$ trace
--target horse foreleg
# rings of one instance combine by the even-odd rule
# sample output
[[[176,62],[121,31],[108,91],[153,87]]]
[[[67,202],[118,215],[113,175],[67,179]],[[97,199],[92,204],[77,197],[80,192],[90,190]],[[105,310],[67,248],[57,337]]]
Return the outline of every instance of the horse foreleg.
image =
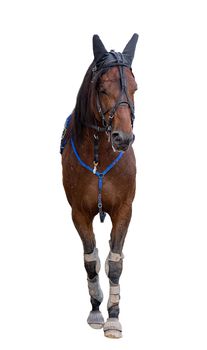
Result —
[[[113,227],[112,226],[110,245],[110,251],[106,261],[105,266],[106,273],[109,279],[110,290],[109,291],[109,297],[107,306],[108,312],[108,318],[104,326],[104,332],[105,336],[113,338],[120,338],[122,335],[122,327],[118,319],[119,313],[120,288],[119,281],[122,272],[123,262],[123,255],[122,251],[125,238],[127,233],[128,227],[131,217],[131,207],[127,206],[123,206],[115,215],[111,216]]]
[[[99,307],[103,299],[103,294],[99,282],[99,278],[98,274],[100,270],[100,260],[98,254],[98,250],[96,246],[95,238],[92,227],[92,219],[89,219],[85,213],[83,214],[76,210],[73,210],[72,216],[74,224],[79,234],[83,244],[84,254],[84,264],[87,274],[88,287],[92,308],[87,320],[88,324],[93,328],[99,329],[103,327],[104,321],[103,317],[100,311],[99,312]]]

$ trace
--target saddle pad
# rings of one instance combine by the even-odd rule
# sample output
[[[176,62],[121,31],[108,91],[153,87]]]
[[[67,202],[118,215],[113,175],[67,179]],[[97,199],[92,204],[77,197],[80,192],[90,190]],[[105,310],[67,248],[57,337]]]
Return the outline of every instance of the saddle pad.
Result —
[[[65,147],[65,146],[70,138],[71,134],[70,129],[69,131],[69,127],[71,120],[71,116],[72,115],[68,116],[65,122],[64,127],[62,134],[60,148],[60,153],[62,154]]]

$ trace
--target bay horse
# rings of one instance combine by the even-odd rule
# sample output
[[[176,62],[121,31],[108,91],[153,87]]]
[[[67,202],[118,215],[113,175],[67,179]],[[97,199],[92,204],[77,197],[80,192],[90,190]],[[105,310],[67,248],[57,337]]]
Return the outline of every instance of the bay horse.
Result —
[[[112,50],[108,52],[97,34],[93,36],[93,47],[94,59],[87,71],[78,94],[75,108],[71,116],[67,118],[61,141],[61,145],[63,176],[63,184],[68,201],[72,208],[72,219],[82,241],[84,254],[84,264],[87,274],[88,287],[92,308],[87,320],[90,326],[97,329],[103,327],[105,336],[112,338],[120,338],[122,334],[122,327],[118,319],[119,313],[120,286],[119,281],[122,270],[123,260],[123,247],[132,213],[132,204],[135,194],[136,163],[132,145],[134,138],[133,130],[134,114],[134,96],[137,86],[131,67],[134,56],[138,35],[134,34],[127,44],[122,53]],[[103,294],[99,282],[100,261],[92,224],[94,217],[99,213],[101,222],[103,223],[106,213],[111,217],[112,229],[110,239],[110,250],[105,265],[106,273],[109,279],[108,319],[105,323],[99,308],[103,298]]]

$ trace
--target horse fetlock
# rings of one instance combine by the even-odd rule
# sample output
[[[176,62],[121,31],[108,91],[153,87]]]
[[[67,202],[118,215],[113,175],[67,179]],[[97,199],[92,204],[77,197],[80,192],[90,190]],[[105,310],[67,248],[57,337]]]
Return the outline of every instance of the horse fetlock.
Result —
[[[109,300],[108,298],[107,308],[108,310],[115,306],[119,304],[120,296],[120,285],[112,285],[110,282]]]
[[[120,286],[119,284],[115,285],[110,281],[110,284],[109,297],[107,305],[108,313],[110,318],[118,318],[119,313],[120,309],[119,311],[120,292]]]
[[[89,279],[88,277],[88,288],[90,296],[95,299],[99,302],[101,303],[103,299],[103,293],[100,286],[99,282],[99,278],[97,274],[93,279]]]

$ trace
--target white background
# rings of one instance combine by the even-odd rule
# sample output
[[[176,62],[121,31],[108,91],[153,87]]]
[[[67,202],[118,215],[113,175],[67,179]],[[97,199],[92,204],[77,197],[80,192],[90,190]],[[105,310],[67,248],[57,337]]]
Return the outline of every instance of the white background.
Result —
[[[113,349],[168,349],[207,349],[207,313],[206,248],[207,170],[206,161],[207,139],[207,108],[206,93],[207,81],[206,20],[205,1],[132,1],[60,1],[8,1],[1,0],[0,11],[0,124],[1,178],[0,187],[1,213],[0,272],[0,350],[17,349],[62,350],[76,348],[108,350]],[[140,35],[133,67],[139,88],[136,98],[135,149],[137,160],[137,194],[133,209],[133,217],[125,246],[124,269],[121,280],[121,319],[124,338],[116,341],[105,338],[102,331],[89,329],[86,320],[90,307],[83,261],[81,242],[71,222],[70,211],[62,186],[59,144],[64,122],[74,106],[77,93],[84,75],[92,59],[92,35],[96,33],[100,35],[107,49],[122,50],[135,31]],[[96,218],[94,227],[102,263],[101,280],[105,297],[102,308],[105,318],[108,289],[108,283],[103,267],[108,251],[110,224],[108,219],[103,226]]]

